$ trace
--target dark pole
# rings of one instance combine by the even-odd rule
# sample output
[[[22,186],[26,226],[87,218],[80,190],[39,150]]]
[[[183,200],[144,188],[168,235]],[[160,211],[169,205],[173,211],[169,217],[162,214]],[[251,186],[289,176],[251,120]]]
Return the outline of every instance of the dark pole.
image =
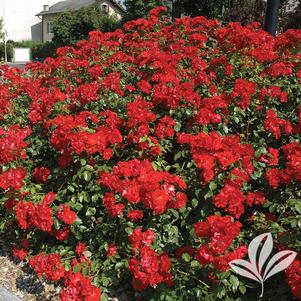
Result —
[[[267,0],[267,8],[266,13],[265,22],[264,26],[265,30],[273,36],[277,35],[276,34],[278,18],[279,7],[280,5],[280,0]]]

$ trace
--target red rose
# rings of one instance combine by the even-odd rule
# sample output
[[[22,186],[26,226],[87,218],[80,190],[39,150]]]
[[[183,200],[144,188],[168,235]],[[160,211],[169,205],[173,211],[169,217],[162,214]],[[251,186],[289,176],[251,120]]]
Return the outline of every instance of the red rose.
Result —
[[[61,220],[66,224],[68,225],[72,225],[75,221],[77,215],[76,214],[74,211],[72,211],[68,205],[61,204],[60,206],[61,210],[56,213],[57,217]]]

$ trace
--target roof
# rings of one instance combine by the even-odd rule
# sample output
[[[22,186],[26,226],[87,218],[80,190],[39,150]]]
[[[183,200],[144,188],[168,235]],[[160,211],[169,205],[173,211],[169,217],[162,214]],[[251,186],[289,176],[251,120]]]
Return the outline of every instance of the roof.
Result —
[[[64,0],[66,1],[61,1],[53,5],[46,11],[42,11],[35,16],[41,16],[45,15],[52,14],[60,13],[72,10],[79,10],[80,8],[94,4],[97,0]],[[119,3],[115,2],[115,0],[106,0],[122,12],[126,11],[125,10]]]

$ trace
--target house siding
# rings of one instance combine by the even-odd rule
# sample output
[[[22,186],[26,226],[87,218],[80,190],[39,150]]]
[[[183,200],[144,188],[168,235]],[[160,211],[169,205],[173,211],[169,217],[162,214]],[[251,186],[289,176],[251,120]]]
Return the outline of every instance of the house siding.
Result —
[[[53,22],[54,20],[58,15],[59,14],[50,14],[48,15],[44,15],[43,18],[43,42],[51,41],[53,38],[53,33],[48,33],[48,27],[47,23],[49,22]]]
[[[47,32],[47,23],[49,22],[53,22],[55,18],[60,14],[58,13],[54,14],[44,14],[43,17],[43,42],[51,41],[52,40],[54,35]],[[104,4],[108,6],[108,13],[109,15],[114,17],[119,20],[122,18],[122,12],[117,8],[109,1],[103,0],[104,1],[100,1],[100,6],[104,5]]]

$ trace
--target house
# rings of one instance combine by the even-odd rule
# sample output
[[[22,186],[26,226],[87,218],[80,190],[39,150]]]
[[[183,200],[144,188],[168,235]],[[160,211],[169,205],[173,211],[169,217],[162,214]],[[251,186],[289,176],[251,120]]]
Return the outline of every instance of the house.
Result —
[[[66,1],[61,1],[49,7],[49,5],[44,5],[44,9],[36,15],[42,20],[42,38],[43,42],[51,41],[53,37],[53,22],[56,17],[61,13],[68,11],[75,10],[94,4],[96,0],[64,0]],[[117,18],[117,19],[121,19],[124,12],[124,8],[118,3],[113,0],[100,0],[99,2],[102,10],[106,13]]]
[[[25,40],[42,40],[42,25],[41,21],[35,14],[43,8],[43,4],[54,5],[58,0],[0,0],[0,17],[3,21],[4,28],[3,28],[6,33],[6,40],[20,41]]]

